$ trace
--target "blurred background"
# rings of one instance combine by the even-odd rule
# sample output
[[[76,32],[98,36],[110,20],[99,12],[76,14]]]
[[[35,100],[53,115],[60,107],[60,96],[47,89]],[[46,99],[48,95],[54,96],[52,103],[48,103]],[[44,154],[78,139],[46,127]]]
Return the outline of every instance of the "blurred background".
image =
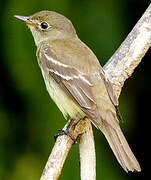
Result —
[[[1,0],[0,3],[0,94],[0,180],[37,180],[39,179],[52,148],[54,144],[54,139],[53,137],[57,130],[62,128],[66,122],[56,106],[49,97],[36,59],[36,48],[31,34],[25,24],[17,20],[13,16],[14,14],[25,15],[30,15],[41,10],[54,10],[68,17],[73,23],[81,40],[85,42],[96,54],[102,65],[109,59],[136,23],[150,3],[150,0],[82,0],[28,0],[24,1],[14,0]],[[97,165],[97,179],[110,180],[108,179],[125,180],[144,179],[151,176],[145,173],[150,171],[147,165],[149,162],[150,136],[149,137],[150,125],[150,106],[149,102],[151,98],[150,72],[151,58],[151,50],[149,50],[138,67],[135,70],[132,76],[125,83],[120,99],[120,110],[124,120],[121,126],[128,141],[142,168],[142,173],[125,173],[117,162],[106,141],[102,134],[94,127],[94,132],[96,145]],[[80,179],[79,160],[79,155],[78,146],[76,143],[72,148],[65,163],[60,180],[66,180],[70,179],[75,180]]]

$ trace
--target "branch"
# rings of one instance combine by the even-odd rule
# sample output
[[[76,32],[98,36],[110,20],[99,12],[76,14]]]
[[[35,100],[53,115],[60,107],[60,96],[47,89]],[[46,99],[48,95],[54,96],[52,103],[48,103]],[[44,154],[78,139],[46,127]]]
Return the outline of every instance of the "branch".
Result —
[[[106,76],[112,83],[116,94],[119,97],[122,87],[126,79],[132,74],[134,70],[141,61],[143,57],[149,48],[151,44],[151,4],[141,18],[130,33],[125,40],[118,49],[113,55],[103,68],[106,74]],[[95,152],[93,136],[90,122],[84,120],[77,124],[76,127],[72,124],[70,128],[70,133],[75,137],[76,137],[83,132],[85,127],[86,132],[82,135],[79,147],[80,147],[81,169],[81,179],[84,180],[89,179],[90,174],[88,173],[91,171],[92,180],[95,180]],[[67,136],[63,135],[58,138],[54,147],[51,153],[45,168],[41,178],[41,180],[56,180],[59,176],[61,172],[62,167],[68,153],[73,143],[73,141]],[[87,167],[87,171],[88,172],[84,171],[84,167]],[[93,158],[88,158],[91,154]],[[86,148],[89,147],[89,152]],[[90,134],[90,138],[89,135],[87,135]]]
[[[113,86],[114,89],[118,97],[119,97],[122,87],[124,84],[125,80],[129,77],[130,77],[134,70],[138,65],[141,61],[143,57],[151,45],[151,3],[141,18],[137,23],[124,41],[121,45],[109,60],[105,65],[103,68],[106,74],[106,77],[112,82]]]
[[[92,126],[90,120],[87,120],[87,122],[84,129],[84,133],[82,135],[80,139],[79,147],[80,151],[80,157],[81,175],[81,180],[95,180],[96,178],[96,160],[95,149],[93,133]]]
[[[47,163],[40,179],[41,180],[57,180],[59,176],[61,173],[62,168],[69,151],[73,143],[73,141],[69,136],[63,135],[58,137],[50,155],[48,159]],[[82,120],[81,119],[77,126],[76,127],[74,121],[70,121],[70,119],[64,127],[63,130],[66,130],[68,126],[68,128],[71,135],[72,134],[73,137],[78,138],[78,136],[84,132],[84,128],[87,120],[86,118]]]

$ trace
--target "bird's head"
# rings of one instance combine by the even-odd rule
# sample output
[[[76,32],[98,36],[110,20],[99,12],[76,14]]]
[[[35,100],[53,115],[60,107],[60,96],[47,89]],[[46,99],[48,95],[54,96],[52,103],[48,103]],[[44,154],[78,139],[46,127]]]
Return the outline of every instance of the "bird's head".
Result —
[[[36,45],[37,45],[41,42],[49,39],[51,40],[67,38],[71,38],[76,36],[76,32],[70,20],[58,13],[51,11],[41,11],[29,16],[25,16],[15,15],[16,18],[26,23],[30,29],[33,35]]]

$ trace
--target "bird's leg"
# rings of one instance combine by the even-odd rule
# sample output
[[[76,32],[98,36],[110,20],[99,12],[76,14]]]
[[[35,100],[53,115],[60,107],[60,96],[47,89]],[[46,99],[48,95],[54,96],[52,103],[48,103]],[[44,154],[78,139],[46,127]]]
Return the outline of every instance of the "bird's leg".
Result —
[[[69,120],[63,129],[59,129],[58,131],[60,132],[58,133],[54,136],[55,140],[59,137],[57,136],[65,135],[69,136],[74,142],[76,142],[76,138],[74,137],[73,136],[69,131],[69,129],[74,120],[73,119],[69,119]]]

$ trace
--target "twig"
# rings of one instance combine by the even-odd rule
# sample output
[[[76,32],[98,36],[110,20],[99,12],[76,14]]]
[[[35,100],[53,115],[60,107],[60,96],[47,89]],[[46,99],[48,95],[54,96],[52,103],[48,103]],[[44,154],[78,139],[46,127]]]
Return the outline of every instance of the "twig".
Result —
[[[119,96],[123,85],[124,85],[125,80],[129,77],[130,77],[134,70],[138,65],[141,61],[143,57],[151,45],[151,3],[143,15],[134,27],[122,44],[105,65],[103,68],[106,74],[106,76],[112,83],[117,96]]]
[[[114,54],[106,64],[104,67],[104,69],[106,76],[113,84],[114,90],[118,97],[119,97],[122,87],[125,81],[132,73],[136,67],[141,61],[143,56],[144,56],[151,44],[151,4],[141,18],[130,33],[125,40]],[[95,180],[95,151],[94,145],[93,134],[91,130],[90,131],[91,127],[90,123],[86,124],[81,122],[77,124],[76,129],[81,129],[78,131],[70,131],[76,137],[83,132],[85,126],[86,132],[82,136],[79,147],[80,147],[81,167],[81,180],[91,179],[88,177],[90,176],[89,171],[91,169],[91,173],[92,180]],[[64,135],[58,138],[49,158],[41,178],[41,180],[56,180],[59,176],[61,172],[62,167],[68,153],[68,152],[72,145],[72,140],[68,137]],[[83,167],[89,164],[86,174]],[[94,156],[93,158],[88,158],[92,153]],[[90,148],[92,149],[88,152],[86,148]],[[87,134],[90,134],[90,137],[88,138]],[[71,129],[74,130],[74,129],[71,125]]]
[[[81,180],[95,180],[96,178],[96,162],[95,147],[93,133],[92,126],[90,120],[87,120],[87,122],[84,129],[84,133],[82,135],[80,139],[79,147],[80,151],[80,158],[81,176]]]
[[[47,163],[43,172],[40,180],[54,180],[58,179],[58,178],[60,174],[64,163],[70,149],[73,143],[73,141],[69,136],[63,135],[58,137],[50,155],[48,159]],[[84,120],[80,120],[80,121],[78,124],[78,126],[75,126],[74,121],[71,122],[69,128],[68,126],[70,133],[71,133],[73,137],[77,138],[80,134],[83,134],[85,125],[87,120],[86,117]],[[65,130],[68,125],[68,122],[63,129]]]

